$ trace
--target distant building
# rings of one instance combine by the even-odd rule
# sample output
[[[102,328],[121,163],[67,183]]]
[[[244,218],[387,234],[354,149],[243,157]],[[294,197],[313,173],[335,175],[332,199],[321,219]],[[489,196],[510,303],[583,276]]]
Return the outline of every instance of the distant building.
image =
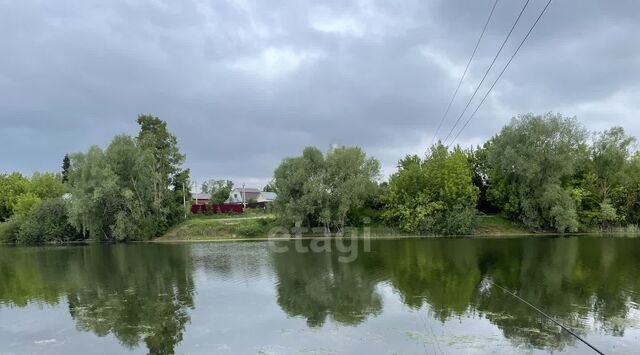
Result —
[[[276,199],[277,195],[275,192],[266,192],[262,191],[257,201],[258,202],[272,202]]]
[[[261,204],[273,202],[276,197],[276,193],[270,192],[264,192],[256,188],[236,188],[231,191],[229,198],[223,203],[226,204],[257,203],[261,203]],[[192,193],[192,205],[210,205],[211,194],[201,193]]]
[[[211,199],[211,195],[210,194],[202,193],[193,193],[192,196],[192,205],[208,205]]]
[[[225,203],[242,203],[257,202],[262,192],[260,189],[254,188],[236,188],[231,191],[229,198]]]

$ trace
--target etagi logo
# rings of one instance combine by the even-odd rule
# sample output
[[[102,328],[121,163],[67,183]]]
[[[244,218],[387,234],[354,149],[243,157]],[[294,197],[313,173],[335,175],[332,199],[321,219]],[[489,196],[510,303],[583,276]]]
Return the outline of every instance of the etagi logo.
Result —
[[[282,227],[276,227],[270,230],[268,236],[270,250],[275,253],[285,253],[293,250],[299,253],[312,253],[335,252],[339,253],[338,261],[342,263],[350,263],[357,259],[360,249],[360,242],[362,245],[362,252],[366,253],[371,251],[371,232],[370,227],[362,227],[362,235],[359,228],[351,227],[346,227],[339,231],[334,233],[322,227],[314,228],[307,228],[301,227],[301,223],[297,222],[294,228],[289,229]]]

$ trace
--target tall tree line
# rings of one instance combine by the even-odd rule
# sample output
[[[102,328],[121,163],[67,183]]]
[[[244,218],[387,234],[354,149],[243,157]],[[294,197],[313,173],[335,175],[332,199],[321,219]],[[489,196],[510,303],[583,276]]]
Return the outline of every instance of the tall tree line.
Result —
[[[88,152],[72,154],[69,175],[71,195],[70,222],[85,235],[101,240],[123,240],[148,239],[159,235],[184,218],[183,198],[189,193],[189,170],[181,168],[186,158],[179,150],[176,137],[168,131],[166,122],[150,115],[140,115],[137,121],[140,127],[137,138],[126,135],[117,135],[105,150],[95,146],[91,147]]]
[[[277,192],[276,209],[284,224],[291,225],[297,221],[310,227],[321,226],[327,229],[341,229],[348,223],[357,224],[363,210],[376,211],[366,215],[376,222],[399,228],[407,233],[426,234],[472,234],[480,213],[497,213],[534,231],[572,232],[602,230],[640,224],[640,154],[634,150],[636,140],[619,127],[591,134],[573,117],[565,117],[560,114],[548,113],[542,115],[526,114],[517,116],[498,133],[481,146],[465,150],[459,147],[446,147],[439,143],[429,148],[425,157],[409,155],[399,161],[397,170],[386,183],[378,180],[379,163],[356,147],[344,147],[337,151],[330,150],[326,157],[315,147],[307,147],[301,156],[285,159],[275,172],[272,187]]]
[[[179,150],[176,137],[170,133],[165,122],[151,115],[140,115],[137,120],[139,131],[137,137],[126,135],[116,135],[105,150],[93,145],[87,152],[64,155],[61,174],[46,173],[33,175],[29,180],[18,173],[0,175],[0,222],[0,241],[26,243],[56,242],[88,238],[109,241],[144,240],[160,235],[170,227],[182,221],[185,215],[184,200],[190,197],[189,170],[181,168],[186,158]]]

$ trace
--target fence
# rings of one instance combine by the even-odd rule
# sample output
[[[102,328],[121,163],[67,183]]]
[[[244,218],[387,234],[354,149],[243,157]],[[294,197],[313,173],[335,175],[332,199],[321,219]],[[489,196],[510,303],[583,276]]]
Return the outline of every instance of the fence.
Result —
[[[191,213],[196,214],[202,214],[209,213],[213,214],[220,213],[243,213],[244,209],[242,204],[215,204],[211,205],[191,205]]]

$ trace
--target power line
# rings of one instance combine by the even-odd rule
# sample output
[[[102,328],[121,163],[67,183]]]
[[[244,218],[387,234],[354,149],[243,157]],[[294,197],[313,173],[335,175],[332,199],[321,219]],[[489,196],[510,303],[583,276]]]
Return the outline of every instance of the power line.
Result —
[[[531,0],[527,0],[521,10],[519,14],[513,24],[510,30],[502,43],[498,51],[494,57],[490,65],[487,69],[484,75],[474,91],[472,95],[465,106],[464,110],[460,114],[449,132],[444,140],[445,143],[448,140],[460,121],[466,111],[486,78],[496,61],[516,26],[525,10]]]
[[[532,308],[543,316],[551,321],[588,346],[593,350],[599,354],[603,354],[603,352],[598,349],[567,327],[554,318],[550,316],[543,311],[522,298],[516,294],[512,292],[497,284],[491,280],[489,280],[492,284],[496,286],[506,293],[510,295]]]
[[[549,0],[523,39],[518,46],[513,54],[500,73],[494,81],[480,102],[453,139],[451,143],[455,141],[473,118],[492,90],[496,84],[502,76],[525,42],[539,21],[546,11],[550,4],[551,4],[552,0]]]
[[[434,134],[431,145],[433,145],[441,127],[446,117],[449,112],[452,105],[455,99],[463,81],[466,75],[470,65],[475,55],[481,41],[486,31],[488,25],[491,19],[499,0],[495,0],[488,17],[485,23],[481,33],[476,43],[472,53],[467,63],[461,78],[460,79],[448,105],[444,113]]]

